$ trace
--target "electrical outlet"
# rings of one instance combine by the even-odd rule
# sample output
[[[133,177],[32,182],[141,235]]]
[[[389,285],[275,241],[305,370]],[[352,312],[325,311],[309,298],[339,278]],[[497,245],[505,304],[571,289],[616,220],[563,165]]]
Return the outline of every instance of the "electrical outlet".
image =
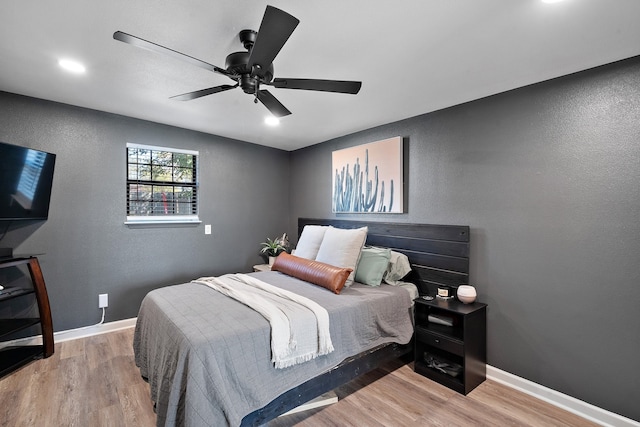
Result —
[[[205,227],[205,233],[206,235],[210,235],[211,233],[211,224],[206,224]]]
[[[108,307],[108,294],[99,294],[99,307],[97,308],[104,308]]]

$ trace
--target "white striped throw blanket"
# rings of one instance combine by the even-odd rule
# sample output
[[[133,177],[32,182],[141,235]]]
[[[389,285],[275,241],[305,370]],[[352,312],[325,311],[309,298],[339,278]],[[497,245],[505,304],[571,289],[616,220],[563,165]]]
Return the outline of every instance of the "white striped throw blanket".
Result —
[[[313,359],[318,356],[330,353],[334,350],[330,337],[328,312],[322,306],[307,298],[264,282],[246,274],[229,274],[218,277],[203,277],[192,281],[207,286],[246,305],[259,313],[269,321],[271,328],[271,339],[272,361],[277,369],[281,369]]]

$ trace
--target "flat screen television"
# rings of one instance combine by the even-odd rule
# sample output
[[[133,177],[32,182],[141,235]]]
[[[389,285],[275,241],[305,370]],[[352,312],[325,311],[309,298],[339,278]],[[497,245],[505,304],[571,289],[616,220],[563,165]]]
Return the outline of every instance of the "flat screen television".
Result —
[[[46,220],[48,216],[53,177],[56,155],[54,154],[0,142],[0,221],[13,220]]]

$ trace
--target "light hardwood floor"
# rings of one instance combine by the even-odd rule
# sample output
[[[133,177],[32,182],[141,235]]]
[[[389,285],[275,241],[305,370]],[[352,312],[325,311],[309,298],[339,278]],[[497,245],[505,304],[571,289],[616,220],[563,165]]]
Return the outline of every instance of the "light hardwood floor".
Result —
[[[155,417],[149,395],[149,386],[140,376],[133,360],[132,342],[133,328],[121,331],[56,344],[54,356],[30,364],[0,381],[0,426],[128,426],[143,427],[155,425]],[[268,427],[301,426],[532,426],[586,426],[595,425],[570,413],[489,380],[485,382],[467,396],[456,393],[413,372],[412,364],[404,365],[398,362],[392,362],[337,389],[339,402],[333,405],[283,417],[269,423]]]

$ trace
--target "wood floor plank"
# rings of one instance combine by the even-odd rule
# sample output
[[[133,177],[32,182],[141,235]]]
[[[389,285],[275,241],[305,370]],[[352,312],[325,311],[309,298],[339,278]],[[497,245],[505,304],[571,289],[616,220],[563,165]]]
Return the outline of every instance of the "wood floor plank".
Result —
[[[101,334],[95,336],[89,337],[91,345],[85,347],[86,360],[90,368],[95,368],[106,360],[109,360],[115,356],[116,349],[110,344],[108,334]]]
[[[28,365],[0,380],[0,426],[118,426],[153,427],[156,420],[148,384],[142,379],[134,362],[132,345],[133,328],[57,344],[54,356]],[[488,380],[465,397],[414,372],[412,364],[393,361],[334,390],[340,399],[336,404],[290,415],[268,422],[267,427],[329,427],[480,426],[592,426],[595,425],[575,415],[502,385]]]
[[[132,362],[134,355],[132,333],[130,338],[128,334],[107,333],[109,334],[105,334],[108,343],[111,347],[116,355],[121,356],[130,356]]]
[[[100,409],[93,411],[88,414],[88,425],[94,427],[116,427],[125,426],[125,420],[122,411],[122,407],[118,404],[109,406],[100,408]]]
[[[492,408],[497,411],[509,415],[518,419],[526,419],[530,420],[530,426],[578,426],[582,427],[597,426],[597,425],[578,416],[567,412],[555,406],[550,406],[542,401],[535,399],[520,391],[505,387],[493,381],[487,381],[478,389],[478,393],[473,393],[470,398]]]
[[[118,389],[116,385],[118,381],[118,376],[113,373],[111,360],[106,360],[90,369],[87,376],[87,380],[96,383],[97,387],[93,387],[90,394],[85,397],[90,408],[105,408],[110,407],[119,403]]]
[[[522,421],[507,414],[495,410],[492,406],[483,404],[472,399],[470,397],[477,389],[465,396],[459,394],[449,399],[446,405],[442,406],[439,412],[435,418],[429,414],[425,415],[422,419],[430,423],[436,420],[448,420],[452,425],[467,426],[471,425],[484,426],[522,426]],[[431,424],[422,424],[426,426]]]
[[[66,341],[65,340],[64,345],[56,345],[54,356],[57,355],[60,359],[64,359],[72,357],[84,356],[85,350],[85,344],[87,341],[83,339],[78,339],[74,340]]]
[[[125,389],[129,387],[133,384],[139,384],[140,374],[138,369],[133,362],[133,356],[124,355],[115,357],[109,361],[109,372],[117,372],[120,374],[113,378],[114,386],[117,390]]]
[[[87,403],[91,396],[96,393],[96,389],[99,389],[99,383],[91,381],[87,364],[83,357],[75,357],[62,360],[58,371],[57,380],[57,393],[49,401],[54,409],[54,413],[53,420],[64,420],[66,425],[88,425],[87,414],[90,408]]]
[[[124,425],[131,426],[154,426],[156,421],[156,417],[153,409],[153,405],[150,398],[150,388],[148,384],[144,382],[136,382],[125,388],[120,390],[119,396],[125,423]]]
[[[394,423],[399,423],[403,425],[413,425],[415,421],[415,416],[403,411],[399,412],[390,407],[380,394],[376,393],[368,393],[368,388],[360,388],[357,384],[349,383],[344,387],[351,393],[342,401],[348,401],[354,410],[349,410],[349,417],[353,420],[357,420],[356,424],[361,426],[364,425],[378,425],[377,422],[384,426],[392,425]]]
[[[45,407],[39,408],[38,402],[47,401],[51,401],[53,396],[58,395],[58,378],[60,374],[59,365],[53,360],[49,364],[52,368],[44,369],[40,369],[31,376],[29,386],[29,399],[35,395],[35,402],[29,402],[33,409],[27,411],[27,415],[31,416],[33,421],[28,424],[32,425],[45,425],[48,421],[54,417],[54,407],[50,405]]]

